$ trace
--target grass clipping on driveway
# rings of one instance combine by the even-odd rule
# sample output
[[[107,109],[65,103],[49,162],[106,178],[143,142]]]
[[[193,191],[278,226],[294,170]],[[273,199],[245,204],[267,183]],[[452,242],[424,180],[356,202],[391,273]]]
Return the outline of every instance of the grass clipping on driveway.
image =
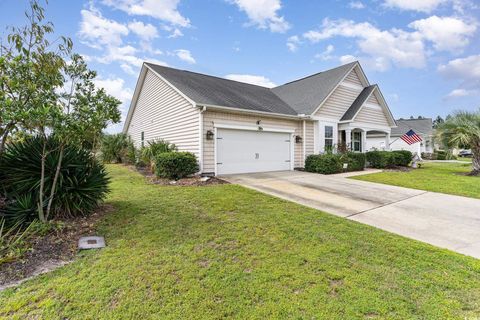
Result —
[[[377,318],[414,318],[437,319],[475,317],[480,315],[480,261],[414,241],[234,185],[220,185],[201,187],[176,187],[147,184],[142,176],[120,166],[109,166],[113,181],[108,203],[117,209],[103,221],[100,232],[106,236],[108,248],[84,253],[74,263],[21,285],[18,289],[8,289],[0,294],[0,316],[11,318],[74,319],[207,319],[324,318],[328,319]]]
[[[412,170],[408,172],[401,172],[389,171],[352,177],[352,179],[374,182],[404,187],[430,191],[450,194],[471,197],[480,199],[480,177],[470,176],[465,175],[471,171],[471,163],[424,163],[421,168]]]

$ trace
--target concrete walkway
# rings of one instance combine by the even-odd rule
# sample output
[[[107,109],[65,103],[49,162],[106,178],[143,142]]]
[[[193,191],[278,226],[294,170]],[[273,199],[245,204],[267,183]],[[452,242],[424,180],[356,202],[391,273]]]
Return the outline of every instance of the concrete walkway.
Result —
[[[347,179],[352,174],[329,175],[329,176],[297,171],[259,173],[223,176],[222,178],[232,183],[238,184],[272,195],[324,211],[342,217],[363,223],[404,236],[475,257],[480,259],[480,200],[470,198],[423,191],[362,181]]]

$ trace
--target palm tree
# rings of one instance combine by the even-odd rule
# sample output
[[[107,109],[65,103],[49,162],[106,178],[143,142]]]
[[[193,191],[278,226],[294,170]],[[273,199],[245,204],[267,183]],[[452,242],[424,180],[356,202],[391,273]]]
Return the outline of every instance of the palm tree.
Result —
[[[476,112],[460,111],[456,112],[437,128],[438,133],[442,141],[445,141],[452,146],[465,147],[471,148],[473,154],[471,175],[480,175],[480,109]]]

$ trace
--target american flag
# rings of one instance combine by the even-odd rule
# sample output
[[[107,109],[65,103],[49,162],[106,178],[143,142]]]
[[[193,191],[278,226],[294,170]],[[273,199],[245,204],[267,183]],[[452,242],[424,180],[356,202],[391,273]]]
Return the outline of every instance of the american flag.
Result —
[[[422,138],[418,135],[412,130],[410,130],[402,136],[401,135],[401,139],[407,143],[409,145],[422,141]]]

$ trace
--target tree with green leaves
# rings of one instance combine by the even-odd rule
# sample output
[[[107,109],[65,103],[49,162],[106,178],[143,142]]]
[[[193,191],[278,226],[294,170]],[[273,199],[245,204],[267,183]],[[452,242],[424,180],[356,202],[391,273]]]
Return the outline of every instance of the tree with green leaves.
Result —
[[[472,165],[472,170],[470,175],[480,176],[480,108],[477,112],[459,111],[451,115],[445,122],[438,126],[438,134],[441,140],[445,142],[448,146],[470,148],[473,154]]]
[[[28,23],[23,27],[11,27],[7,39],[1,43],[0,72],[0,157],[4,151],[7,140],[15,131],[24,131],[44,141],[41,150],[41,170],[37,208],[40,221],[48,220],[53,198],[55,194],[65,146],[69,144],[77,144],[92,151],[96,146],[103,131],[110,123],[120,122],[119,100],[107,94],[104,89],[97,89],[94,84],[96,72],[89,70],[81,55],[71,54],[73,43],[69,38],[59,37],[51,43],[48,39],[54,32],[53,23],[44,21],[45,11],[36,0],[31,0],[29,11],[25,13]],[[48,155],[54,151],[58,153],[57,170],[53,179],[45,179],[45,162]],[[58,150],[49,150],[47,141],[52,137],[57,140]],[[45,182],[51,183],[49,196],[45,195]]]

